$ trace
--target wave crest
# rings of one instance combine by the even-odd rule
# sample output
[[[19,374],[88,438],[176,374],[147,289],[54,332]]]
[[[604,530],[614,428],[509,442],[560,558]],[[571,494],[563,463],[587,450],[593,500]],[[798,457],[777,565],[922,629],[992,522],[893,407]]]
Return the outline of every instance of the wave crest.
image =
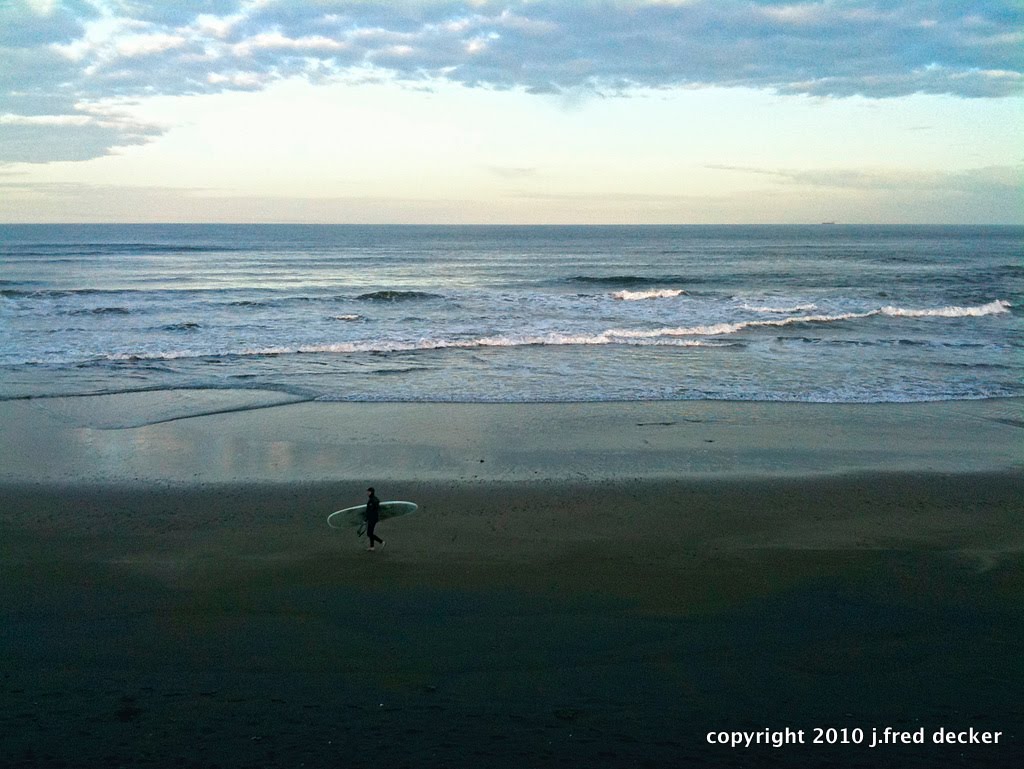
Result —
[[[887,307],[856,313],[797,315],[792,317],[717,323],[691,326],[644,329],[615,328],[593,333],[552,332],[544,334],[503,335],[461,339],[422,339],[415,341],[383,340],[367,340],[350,342],[241,349],[217,352],[179,351],[144,353],[121,353],[104,356],[100,360],[128,361],[269,356],[304,354],[347,354],[428,351],[432,350],[538,346],[631,345],[646,346],[707,347],[729,346],[736,343],[710,342],[699,338],[732,335],[748,329],[775,328],[804,324],[825,324],[880,316],[899,317],[977,317],[1008,312],[1011,304],[1003,299],[975,307],[950,307],[918,310],[894,307]]]
[[[813,303],[809,303],[785,307],[757,306],[746,304],[741,305],[742,309],[747,311],[768,314],[787,314],[813,311],[818,309],[817,305]]]
[[[686,295],[686,291],[679,289],[653,289],[655,290],[635,291],[623,290],[612,294],[612,298],[623,301],[636,301],[652,299],[669,298],[674,298],[682,295]]]
[[[972,307],[952,306],[930,309],[910,309],[892,306],[887,306],[880,309],[878,313],[892,317],[943,317],[947,318],[964,317],[980,317],[990,315],[1008,313],[1012,307],[1011,303],[1005,300],[996,300],[986,304]]]
[[[419,291],[381,290],[362,294],[356,297],[357,300],[364,301],[377,301],[394,302],[425,299],[437,299],[442,298],[440,295]]]

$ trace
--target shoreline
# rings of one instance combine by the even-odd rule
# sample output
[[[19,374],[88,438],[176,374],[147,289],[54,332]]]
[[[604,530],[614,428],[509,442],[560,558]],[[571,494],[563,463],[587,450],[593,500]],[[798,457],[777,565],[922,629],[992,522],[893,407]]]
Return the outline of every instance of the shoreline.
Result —
[[[881,470],[971,472],[1024,467],[1020,430],[1024,428],[1024,399],[1003,399],[902,404],[835,404],[699,401],[539,404],[441,404],[296,401],[262,391],[171,391],[0,402],[0,426],[4,427],[5,463],[0,469],[0,482],[122,482],[188,484],[230,481],[263,482],[334,480],[401,482],[460,480],[675,478],[684,477],[799,476]]]

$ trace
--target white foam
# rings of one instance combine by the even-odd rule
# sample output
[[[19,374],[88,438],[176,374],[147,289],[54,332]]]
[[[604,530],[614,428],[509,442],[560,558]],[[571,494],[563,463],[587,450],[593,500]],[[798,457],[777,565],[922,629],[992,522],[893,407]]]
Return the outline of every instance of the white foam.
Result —
[[[477,339],[471,342],[445,346],[476,347],[514,347],[536,345],[552,346],[621,344],[630,339],[639,344],[652,339],[657,335],[648,336],[643,334],[631,335],[627,332],[612,329],[596,334],[562,334],[554,333],[541,336],[493,337]],[[687,340],[683,342],[673,341],[677,346],[708,346],[697,340]]]
[[[657,290],[633,291],[624,290],[611,294],[614,299],[625,301],[635,301],[665,298],[673,298],[687,294],[683,289],[658,289]]]
[[[786,318],[755,321],[725,322],[716,324],[685,327],[669,327],[647,330],[616,329],[605,333],[624,338],[647,338],[689,336],[716,336],[733,334],[748,328],[767,327],[779,327],[801,323],[826,323],[868,317],[877,312],[866,312],[864,313],[849,313],[833,315],[805,315]]]
[[[487,337],[465,340],[423,339],[416,342],[384,341],[372,341],[307,345],[292,347],[276,346],[214,352],[202,352],[191,350],[180,350],[161,352],[115,353],[103,357],[107,360],[123,361],[138,360],[171,360],[209,358],[228,356],[251,357],[302,354],[340,354],[406,352],[448,349],[468,349],[498,347],[601,345],[630,343],[639,344],[649,344],[653,341],[642,336],[631,337],[632,342],[627,342],[627,334],[614,331],[608,331],[597,334],[557,334]],[[714,346],[697,340],[667,340],[660,343],[678,346]]]
[[[818,309],[816,304],[811,303],[803,304],[785,307],[755,306],[747,304],[743,304],[741,308],[747,311],[768,314],[788,314],[800,312],[808,312]]]
[[[998,300],[975,307],[948,307],[928,309],[910,309],[890,306],[868,311],[832,314],[804,314],[787,317],[678,327],[665,327],[650,329],[630,329],[614,328],[595,333],[559,333],[490,336],[466,339],[443,339],[423,338],[415,341],[379,340],[303,345],[292,347],[281,346],[205,352],[190,350],[159,352],[120,353],[104,356],[110,360],[168,360],[228,356],[265,356],[320,353],[337,354],[423,351],[432,350],[537,346],[604,345],[620,344],[690,346],[717,346],[694,338],[732,335],[748,329],[779,327],[810,323],[832,323],[881,316],[900,318],[941,317],[977,317],[1008,312],[1011,304],[1004,300]]]
[[[944,317],[948,318],[963,317],[980,317],[990,315],[1007,313],[1012,305],[1007,300],[996,300],[986,304],[972,307],[952,306],[930,309],[910,309],[892,306],[885,306],[878,311],[882,314],[893,317]]]

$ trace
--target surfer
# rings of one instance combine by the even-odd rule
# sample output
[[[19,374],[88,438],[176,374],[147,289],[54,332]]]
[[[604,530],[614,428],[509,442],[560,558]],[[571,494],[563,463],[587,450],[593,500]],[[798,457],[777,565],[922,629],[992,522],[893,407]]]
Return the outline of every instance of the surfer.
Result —
[[[379,542],[382,548],[386,545],[385,541],[375,535],[374,531],[375,527],[379,520],[380,510],[380,501],[376,495],[373,487],[367,488],[368,498],[366,509],[366,514],[367,534],[369,541],[369,545],[368,550],[375,551],[375,542]]]

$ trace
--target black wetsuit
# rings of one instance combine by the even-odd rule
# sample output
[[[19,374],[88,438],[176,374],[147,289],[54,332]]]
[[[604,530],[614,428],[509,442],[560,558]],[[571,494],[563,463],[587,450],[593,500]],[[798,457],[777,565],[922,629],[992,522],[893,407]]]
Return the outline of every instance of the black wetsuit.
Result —
[[[376,542],[383,543],[382,539],[374,534],[375,527],[379,520],[380,501],[375,494],[371,494],[368,499],[366,511],[367,534],[371,549]]]

